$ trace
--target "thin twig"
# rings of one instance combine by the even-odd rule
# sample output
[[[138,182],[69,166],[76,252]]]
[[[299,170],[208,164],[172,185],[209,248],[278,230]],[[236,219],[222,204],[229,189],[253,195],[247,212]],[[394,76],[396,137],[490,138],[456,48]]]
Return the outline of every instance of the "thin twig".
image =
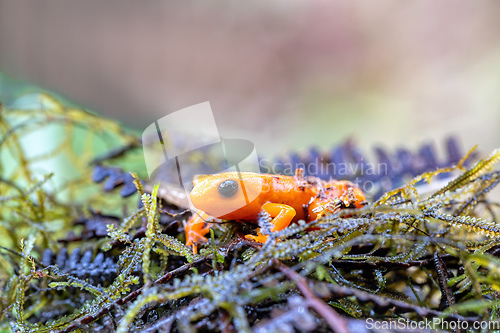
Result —
[[[347,321],[334,310],[318,297],[317,297],[307,284],[307,280],[302,276],[278,260],[274,260],[278,269],[297,284],[297,286],[307,300],[307,305],[323,317],[333,331],[340,333],[349,333],[347,326]]]

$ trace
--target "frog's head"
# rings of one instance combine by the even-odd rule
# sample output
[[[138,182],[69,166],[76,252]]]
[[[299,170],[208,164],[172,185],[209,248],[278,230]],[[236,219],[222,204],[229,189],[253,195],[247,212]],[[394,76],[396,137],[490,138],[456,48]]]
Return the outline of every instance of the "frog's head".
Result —
[[[219,218],[225,218],[230,219],[239,217],[232,217],[230,213],[243,209],[260,195],[262,191],[263,185],[263,180],[258,174],[247,172],[227,172],[225,173],[210,175],[201,175],[196,177],[194,181],[194,187],[190,194],[190,198],[193,205],[198,209],[203,211],[212,216]]]

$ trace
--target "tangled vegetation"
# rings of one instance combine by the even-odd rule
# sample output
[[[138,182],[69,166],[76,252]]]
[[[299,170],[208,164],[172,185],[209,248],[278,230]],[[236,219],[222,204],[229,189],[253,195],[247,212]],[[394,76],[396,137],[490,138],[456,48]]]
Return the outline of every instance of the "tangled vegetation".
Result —
[[[143,176],[120,171],[116,164],[127,170],[140,170],[135,164],[141,157],[139,140],[133,132],[126,132],[115,122],[101,118],[43,93],[36,95],[38,108],[26,108],[21,105],[0,106],[0,330],[18,332],[168,332],[172,331],[269,332],[317,331],[367,332],[366,319],[370,318],[385,322],[401,320],[414,323],[427,319],[442,319],[434,329],[452,330],[458,324],[498,320],[500,313],[500,225],[496,223],[497,205],[490,200],[490,193],[500,180],[500,171],[494,171],[494,164],[500,157],[498,149],[469,168],[463,167],[465,158],[456,165],[424,173],[361,209],[341,210],[308,224],[299,223],[272,234],[264,245],[246,240],[242,235],[253,226],[234,221],[218,225],[211,231],[209,243],[196,255],[184,245],[182,223],[191,213],[160,195],[162,185],[145,184]],[[62,141],[45,152],[33,154],[26,137],[31,133],[53,126]],[[62,157],[70,165],[71,177],[63,180],[54,173],[39,177],[40,162]],[[456,175],[445,186],[432,186],[444,172]],[[266,231],[270,217],[263,212],[258,223]],[[426,196],[419,193],[423,182],[432,188]],[[92,181],[92,172],[95,181],[107,180],[104,188]],[[122,184],[122,196],[112,189]]]

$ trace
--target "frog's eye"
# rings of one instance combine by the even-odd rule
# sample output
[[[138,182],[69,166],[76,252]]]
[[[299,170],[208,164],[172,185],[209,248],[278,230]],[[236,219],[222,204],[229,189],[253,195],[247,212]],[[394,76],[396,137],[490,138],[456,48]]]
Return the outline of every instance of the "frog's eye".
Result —
[[[218,190],[221,196],[226,198],[230,198],[234,196],[235,196],[238,191],[238,185],[236,181],[232,180],[225,180],[218,186]]]

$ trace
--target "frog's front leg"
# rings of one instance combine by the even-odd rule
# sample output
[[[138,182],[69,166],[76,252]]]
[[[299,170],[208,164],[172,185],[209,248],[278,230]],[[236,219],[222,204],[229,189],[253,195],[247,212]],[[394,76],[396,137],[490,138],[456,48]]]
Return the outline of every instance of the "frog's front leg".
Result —
[[[197,244],[207,242],[207,237],[203,237],[208,233],[212,223],[205,222],[210,216],[202,211],[198,211],[193,213],[193,214],[184,227],[186,238],[186,246],[192,246],[193,253],[197,254]]]
[[[282,230],[288,226],[296,215],[296,211],[293,207],[283,204],[267,203],[262,206],[262,209],[269,213],[272,218],[271,224],[274,225],[270,231],[274,232]],[[257,236],[251,235],[246,235],[245,238],[251,239],[257,242],[263,243],[267,240],[268,236],[262,234],[259,227],[257,230]]]

